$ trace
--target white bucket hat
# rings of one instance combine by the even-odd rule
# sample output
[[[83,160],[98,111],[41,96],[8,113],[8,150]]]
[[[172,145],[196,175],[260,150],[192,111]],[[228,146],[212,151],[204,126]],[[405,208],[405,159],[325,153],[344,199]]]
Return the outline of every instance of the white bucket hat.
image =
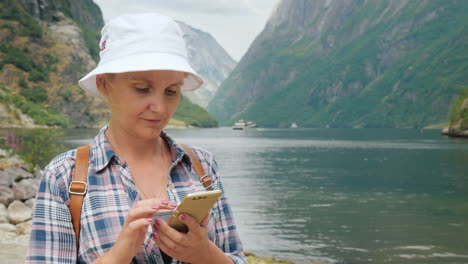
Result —
[[[100,50],[100,61],[97,67],[79,81],[79,86],[92,95],[96,97],[101,97],[96,85],[96,75],[107,73],[117,73],[141,71],[154,70],[171,70],[189,73],[185,79],[182,91],[192,91],[200,87],[203,83],[202,78],[193,70],[188,61],[188,54],[182,31],[176,22],[170,17],[156,13],[141,13],[139,14],[133,14],[123,15],[109,21],[103,28],[101,32]]]

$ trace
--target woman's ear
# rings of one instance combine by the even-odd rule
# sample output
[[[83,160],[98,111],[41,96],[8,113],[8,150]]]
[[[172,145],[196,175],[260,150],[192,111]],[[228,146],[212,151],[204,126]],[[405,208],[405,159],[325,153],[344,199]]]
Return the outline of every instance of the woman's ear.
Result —
[[[107,98],[109,94],[109,89],[111,88],[106,80],[106,76],[103,74],[98,74],[100,75],[96,75],[96,85],[98,90],[103,97]]]

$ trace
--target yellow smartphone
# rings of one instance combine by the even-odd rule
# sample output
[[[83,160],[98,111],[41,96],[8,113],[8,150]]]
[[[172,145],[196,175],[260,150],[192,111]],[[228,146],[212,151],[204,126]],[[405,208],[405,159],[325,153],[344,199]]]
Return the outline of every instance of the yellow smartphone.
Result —
[[[194,217],[199,224],[207,214],[211,208],[223,193],[219,190],[213,190],[211,191],[207,191],[191,193],[187,195],[174,211],[171,217],[168,222],[170,226],[181,232],[188,232],[188,227],[179,220],[179,215],[183,213]]]

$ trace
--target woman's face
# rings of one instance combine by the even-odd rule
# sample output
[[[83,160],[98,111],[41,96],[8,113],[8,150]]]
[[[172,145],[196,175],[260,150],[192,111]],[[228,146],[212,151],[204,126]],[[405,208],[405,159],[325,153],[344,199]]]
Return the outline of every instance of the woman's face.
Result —
[[[111,111],[111,123],[114,129],[117,127],[134,136],[144,139],[152,139],[158,137],[162,129],[166,126],[176,110],[181,96],[181,89],[185,77],[185,73],[174,71],[165,71],[153,70],[151,71],[132,72],[113,74],[105,74],[97,76],[97,85],[100,92],[108,101]]]

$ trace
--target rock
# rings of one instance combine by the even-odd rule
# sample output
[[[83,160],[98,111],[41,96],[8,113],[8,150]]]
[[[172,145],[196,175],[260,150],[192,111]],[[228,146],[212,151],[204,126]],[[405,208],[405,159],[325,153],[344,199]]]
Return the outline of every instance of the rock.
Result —
[[[14,176],[15,178],[15,182],[21,181],[23,179],[33,178],[34,177],[31,173],[21,168],[16,167],[12,168],[7,168],[3,171]]]
[[[25,204],[26,205],[32,209],[34,208],[35,204],[35,199],[33,199],[31,198],[24,202]]]
[[[0,159],[0,170],[7,169],[5,168],[19,167],[20,163],[21,163],[17,158],[13,157],[12,158],[2,159]]]
[[[14,182],[15,178],[15,176],[11,174],[4,171],[0,171],[0,186],[4,186],[11,187]]]
[[[30,166],[24,163],[21,163],[19,167],[20,168],[24,170],[25,171],[29,172],[30,171],[29,167]]]
[[[25,263],[25,258],[29,241],[24,238],[21,238],[15,234],[8,232],[3,232],[5,233],[0,232],[0,248],[1,264],[12,264]],[[2,242],[2,237],[5,239]],[[23,237],[27,236],[20,236]]]
[[[37,164],[34,169],[34,176],[35,178],[40,179],[42,176],[43,171]]]
[[[449,134],[449,127],[444,127],[441,132],[441,135],[446,136]]]
[[[448,136],[453,137],[460,137],[467,138],[468,136],[468,129],[463,129],[458,123],[457,125],[451,126],[449,129]]]
[[[27,200],[35,197],[38,190],[39,184],[39,180],[37,179],[24,179],[17,183],[14,183],[12,189],[14,193],[14,199],[17,200]]]
[[[16,233],[19,235],[26,235],[30,233],[32,222],[32,220],[29,220],[29,221],[21,223],[16,225]]]
[[[0,202],[0,224],[3,223],[9,223],[8,218],[8,213],[7,209],[4,204],[1,204]]]
[[[0,204],[7,206],[14,200],[14,193],[10,188],[6,186],[1,186],[0,184]]]
[[[15,225],[14,225],[7,223],[2,223],[4,224],[0,224],[0,231],[9,232],[16,232],[16,228]]]
[[[32,209],[20,201],[14,200],[8,207],[8,218],[10,222],[11,223],[16,224],[24,222],[31,219],[32,217]]]

